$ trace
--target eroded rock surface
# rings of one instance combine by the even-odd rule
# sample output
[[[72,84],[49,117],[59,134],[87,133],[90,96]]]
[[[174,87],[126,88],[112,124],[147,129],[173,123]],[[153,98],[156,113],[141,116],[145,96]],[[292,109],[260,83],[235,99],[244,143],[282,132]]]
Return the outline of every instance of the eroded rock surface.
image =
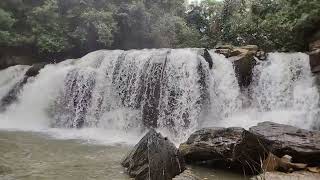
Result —
[[[251,83],[252,79],[252,72],[256,62],[254,57],[258,55],[260,57],[262,57],[261,53],[256,45],[250,45],[239,47],[235,47],[227,45],[225,46],[217,47],[216,51],[214,52],[219,53],[225,55],[234,65],[235,70],[238,80],[240,86],[242,87],[246,87]],[[259,51],[259,55],[257,54]]]
[[[241,171],[241,172],[245,171],[247,175],[248,174],[256,174],[260,172],[261,168],[261,159],[266,156],[267,151],[265,146],[259,142],[256,136],[242,128],[206,128],[198,131],[192,134],[186,143],[181,144],[179,149],[182,154],[188,162],[197,162],[206,161],[216,167],[228,168]]]
[[[129,175],[137,180],[170,180],[185,170],[185,164],[178,150],[172,142],[165,138],[159,133],[154,130],[150,130],[140,141],[133,149],[125,158],[122,162],[122,166],[126,168]]]
[[[299,163],[305,163],[311,165],[320,165],[320,131],[310,131],[287,125],[284,125],[271,122],[264,122],[257,125],[258,126],[251,127],[249,131],[258,137],[263,144],[268,144],[270,148],[269,148],[272,153],[279,157],[286,155],[292,156],[292,161]]]

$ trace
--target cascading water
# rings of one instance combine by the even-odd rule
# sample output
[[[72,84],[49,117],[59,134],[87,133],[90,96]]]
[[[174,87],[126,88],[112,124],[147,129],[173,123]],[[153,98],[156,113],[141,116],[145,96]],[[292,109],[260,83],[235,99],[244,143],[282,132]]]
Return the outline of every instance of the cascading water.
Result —
[[[30,66],[19,65],[17,66],[10,67],[4,70],[0,71],[0,99],[1,99],[8,94],[11,89],[21,81],[22,81],[26,72],[30,67]]]
[[[255,67],[253,73],[253,81],[246,91],[247,100],[250,104],[233,113],[233,114],[216,125],[221,126],[241,126],[247,128],[263,121],[271,121],[284,124],[288,124],[302,128],[309,129],[317,122],[317,115],[319,112],[319,96],[318,89],[314,81],[310,68],[308,55],[301,53],[269,53],[267,61],[258,61],[258,63]]]
[[[20,128],[24,129],[57,131],[63,129],[64,135],[73,134],[98,139],[105,137],[111,142],[135,141],[149,127],[155,127],[174,141],[178,143],[186,140],[189,134],[201,127],[216,126],[237,126],[248,127],[265,120],[295,125],[305,128],[311,128],[319,109],[318,107],[319,95],[311,74],[307,55],[300,53],[289,54],[271,53],[267,61],[259,62],[253,71],[254,77],[251,86],[245,91],[240,90],[232,63],[222,55],[209,52],[214,63],[211,69],[202,55],[202,49],[153,49],[149,50],[134,50],[126,51],[118,50],[93,52],[78,60],[68,60],[58,64],[46,66],[36,78],[26,84],[18,97],[18,101],[7,108],[6,112],[2,113],[0,119],[1,128]],[[10,84],[12,77],[1,76],[0,84]],[[10,85],[1,87],[1,94],[5,94]],[[6,75],[10,73],[9,69],[0,72]]]

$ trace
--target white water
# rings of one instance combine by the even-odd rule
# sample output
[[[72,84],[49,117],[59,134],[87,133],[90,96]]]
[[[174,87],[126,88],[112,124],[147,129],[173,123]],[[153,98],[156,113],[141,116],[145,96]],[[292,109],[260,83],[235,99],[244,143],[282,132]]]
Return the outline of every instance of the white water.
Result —
[[[180,49],[176,50],[160,49],[161,50],[101,51],[93,52],[78,60],[69,60],[59,64],[46,66],[34,80],[26,84],[16,103],[11,105],[6,112],[0,115],[0,127],[6,129],[17,129],[47,132],[59,138],[76,138],[96,140],[105,143],[136,143],[146,130],[143,124],[157,125],[159,130],[177,143],[184,141],[196,129],[209,126],[241,126],[247,128],[259,122],[270,121],[295,125],[299,127],[309,129],[314,123],[316,115],[319,111],[318,105],[319,97],[310,69],[307,55],[300,53],[289,54],[273,53],[269,55],[268,61],[261,62],[255,67],[253,84],[245,91],[241,93],[232,64],[223,56],[210,52],[214,63],[211,71],[203,57],[199,55],[195,49]],[[1,94],[3,89],[10,89],[10,83],[2,83],[10,80],[5,76],[20,76],[21,71],[15,71],[3,70],[0,82]],[[81,126],[85,127],[77,130]]]
[[[0,99],[1,99],[6,95],[7,95],[10,90],[18,83],[24,78],[24,75],[26,72],[30,67],[30,66],[19,65],[17,66],[10,67],[4,70],[0,71]]]

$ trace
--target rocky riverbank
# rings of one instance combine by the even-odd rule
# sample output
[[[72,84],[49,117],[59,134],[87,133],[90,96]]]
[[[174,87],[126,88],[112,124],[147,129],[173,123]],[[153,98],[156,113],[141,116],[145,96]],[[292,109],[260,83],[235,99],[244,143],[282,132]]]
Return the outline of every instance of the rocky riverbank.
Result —
[[[241,173],[245,175],[252,175],[263,174],[255,177],[253,177],[258,179],[265,175],[271,179],[276,176],[293,177],[297,173],[304,178],[316,178],[320,177],[319,171],[320,161],[320,131],[310,131],[287,125],[284,125],[271,122],[263,122],[247,130],[238,127],[228,128],[207,128],[199,130],[192,134],[186,142],[181,144],[178,150],[173,147],[169,140],[152,130],[138,143],[134,149],[125,159],[122,164],[126,168],[130,176],[136,179],[148,179],[148,175],[152,174],[153,179],[165,180],[173,178],[184,170],[185,163],[196,164],[206,164],[213,168],[225,169],[231,171]],[[188,173],[184,173],[187,175],[180,175],[186,179],[197,179]],[[294,173],[290,174],[272,173],[277,172]],[[132,173],[133,169],[135,173]]]

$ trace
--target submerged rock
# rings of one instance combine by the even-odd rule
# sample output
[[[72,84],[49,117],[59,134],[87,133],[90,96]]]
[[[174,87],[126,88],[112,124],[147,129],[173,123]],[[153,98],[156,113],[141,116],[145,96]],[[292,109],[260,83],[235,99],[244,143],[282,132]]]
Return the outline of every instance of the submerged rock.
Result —
[[[297,128],[292,126],[279,124],[271,122],[264,122],[257,125],[258,126],[251,127],[249,131],[259,137],[260,141],[263,143],[269,144],[269,148],[271,152],[279,157],[286,155],[292,156],[292,160],[293,162],[309,164],[310,165],[315,165],[320,164],[320,131],[310,131],[302,129]]]
[[[260,172],[261,168],[261,159],[266,156],[267,151],[265,146],[258,141],[257,137],[249,132],[242,128],[205,128],[207,129],[202,129],[192,134],[186,143],[181,144],[179,149],[185,158],[189,162],[199,162],[206,161],[215,167],[228,168],[241,171],[245,171],[246,174],[256,174]]]
[[[138,180],[170,180],[185,170],[185,164],[178,150],[172,142],[165,138],[159,133],[154,130],[150,130],[140,141],[133,149],[125,158],[121,163],[123,167],[127,168],[129,176]]]

